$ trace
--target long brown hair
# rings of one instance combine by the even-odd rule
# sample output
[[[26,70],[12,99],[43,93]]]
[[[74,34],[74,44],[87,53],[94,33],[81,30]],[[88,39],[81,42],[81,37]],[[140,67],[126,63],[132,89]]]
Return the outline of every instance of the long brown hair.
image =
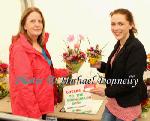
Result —
[[[133,25],[132,29],[130,30],[129,31],[130,34],[134,36],[134,33],[137,33],[137,28],[136,30],[134,19],[132,13],[127,9],[126,9],[121,8],[117,9],[111,12],[110,14],[111,18],[114,14],[121,14],[126,16],[126,20],[128,21],[130,25]]]
[[[40,11],[41,10],[35,7],[30,7],[26,9],[23,13],[21,17],[19,29],[18,35],[17,33],[16,38],[18,38],[20,33],[23,33],[27,38],[27,39],[31,45],[33,43],[31,38],[28,36],[27,32],[24,28],[25,23],[27,18],[30,14],[30,13],[34,12],[38,12],[41,16],[42,17],[43,29],[41,35],[40,34],[37,40],[37,42],[41,45],[39,46],[43,46],[44,40],[45,25],[45,22],[42,12]]]

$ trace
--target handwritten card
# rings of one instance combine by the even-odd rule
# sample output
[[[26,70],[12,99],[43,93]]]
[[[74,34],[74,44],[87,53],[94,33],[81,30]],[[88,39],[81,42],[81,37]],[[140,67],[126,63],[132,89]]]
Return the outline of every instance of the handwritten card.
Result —
[[[71,85],[73,86],[68,86],[64,87],[63,92],[65,102],[65,106],[64,107],[66,112],[84,113],[92,114],[96,114],[98,111],[102,103],[102,100],[93,100],[92,98],[92,94],[88,92],[85,92],[85,88],[87,90],[94,88],[94,86],[90,85]]]

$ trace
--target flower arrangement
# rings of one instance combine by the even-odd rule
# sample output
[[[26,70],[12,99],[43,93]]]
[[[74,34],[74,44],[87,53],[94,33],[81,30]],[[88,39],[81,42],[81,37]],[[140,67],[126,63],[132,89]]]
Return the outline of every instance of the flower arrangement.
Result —
[[[56,104],[62,102],[63,98],[63,90],[64,84],[61,82],[60,81],[61,79],[60,78],[56,78],[54,85],[54,97],[55,95],[54,102],[55,106]]]
[[[148,98],[144,100],[144,102],[143,100],[141,104],[142,110],[142,115],[140,116],[144,117],[146,117],[144,116],[148,114],[145,112],[148,112],[150,108],[150,98]]]
[[[3,97],[7,96],[8,92],[9,94],[8,87],[8,86],[6,82],[4,82],[0,81],[0,99],[5,98]]]
[[[147,70],[150,70],[150,53],[148,54],[147,55]]]
[[[8,65],[0,61],[0,99],[1,99],[6,96],[7,96],[8,92],[9,92],[8,89],[8,84],[5,80],[6,75],[7,77],[8,71]]]
[[[145,117],[146,117],[147,113],[145,112],[148,112],[150,108],[150,79],[148,76],[145,80],[144,78],[144,81],[147,87],[147,90],[148,98],[142,101],[141,105],[142,111],[142,115],[140,116]],[[148,54],[147,55],[147,72],[149,72],[150,70],[150,53]],[[148,73],[148,75],[149,75],[149,74]]]
[[[70,45],[66,45],[67,47],[67,51],[63,53],[63,59],[66,63],[66,67],[70,69],[74,72],[76,73],[79,70],[83,63],[86,59],[86,54],[82,51],[81,51],[80,47],[82,39],[83,41],[84,39],[84,38],[81,34],[80,36],[79,34],[77,43],[74,44],[74,48],[71,48]],[[68,42],[70,42],[74,41],[75,38],[74,35],[69,35],[67,38]]]
[[[8,72],[8,64],[7,64],[0,62],[0,78],[2,78],[6,76]]]
[[[102,59],[102,55],[101,52],[102,54],[102,49],[99,49],[99,45],[97,44],[95,48],[93,47],[89,47],[91,48],[87,49],[87,53],[86,51],[87,55],[88,59],[89,57],[88,61],[90,64],[94,64],[101,60]]]

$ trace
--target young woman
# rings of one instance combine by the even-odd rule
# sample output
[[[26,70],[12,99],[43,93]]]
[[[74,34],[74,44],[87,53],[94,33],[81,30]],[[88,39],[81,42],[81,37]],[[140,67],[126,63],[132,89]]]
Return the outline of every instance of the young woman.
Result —
[[[45,27],[45,23],[44,18],[41,12],[38,8],[33,7],[26,9],[23,14],[20,23],[20,28],[19,32],[16,36],[12,38],[12,43],[10,47],[10,56],[9,60],[10,66],[9,74],[10,78],[10,91],[11,99],[12,113],[16,115],[20,115],[28,117],[36,118],[40,118],[43,114],[45,120],[46,116],[44,114],[46,114],[54,111],[54,100],[53,83],[55,78],[64,76],[64,77],[69,75],[70,71],[66,69],[54,69],[53,66],[50,55],[46,48],[46,44],[48,40],[49,34],[44,32]]]
[[[116,46],[115,44],[114,49],[108,58],[108,59],[107,63],[103,62],[99,62],[96,64],[90,66],[97,68],[99,72],[105,73],[106,80],[110,82],[106,81],[106,87],[105,89],[101,88],[99,88],[91,90],[91,92],[101,95],[106,95],[107,97],[107,101],[105,109],[102,117],[102,121],[131,121],[135,120],[140,116],[141,112],[141,104],[140,106],[141,101],[147,98],[147,90],[143,80],[143,73],[146,68],[146,53],[143,45],[142,44],[134,35],[137,31],[132,14],[129,10],[125,9],[117,9],[110,13],[111,17],[111,30],[117,41]]]

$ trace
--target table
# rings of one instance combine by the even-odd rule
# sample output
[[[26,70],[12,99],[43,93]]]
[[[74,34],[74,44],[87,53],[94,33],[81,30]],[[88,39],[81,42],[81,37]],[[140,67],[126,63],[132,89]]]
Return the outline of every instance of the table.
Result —
[[[10,97],[8,96],[2,99],[0,99],[0,112],[9,113],[11,114],[12,112],[11,108]]]
[[[98,95],[93,95],[93,98],[96,99],[103,99],[104,101],[104,102],[100,108],[97,114],[93,115],[84,114],[70,113],[60,112],[60,110],[63,106],[64,104],[63,102],[55,106],[55,112],[53,113],[49,113],[48,116],[57,117],[57,118],[66,119],[78,120],[82,121],[80,120],[93,121],[100,121],[105,105],[106,99],[104,97],[96,96]],[[0,100],[0,112],[9,113],[13,112],[11,110],[10,97],[8,96]],[[150,121],[150,110],[147,114],[147,117],[145,118],[140,118],[136,121]]]

